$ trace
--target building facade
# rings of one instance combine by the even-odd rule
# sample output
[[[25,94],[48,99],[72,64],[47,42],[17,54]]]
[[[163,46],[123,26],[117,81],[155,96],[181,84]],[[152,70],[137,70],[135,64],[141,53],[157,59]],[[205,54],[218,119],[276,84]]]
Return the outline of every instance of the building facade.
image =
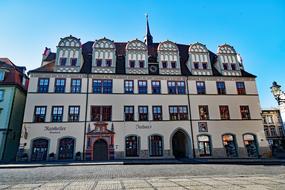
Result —
[[[28,85],[28,78],[25,74],[25,67],[19,67],[13,64],[9,59],[5,58],[0,58],[0,161],[11,161],[15,160],[20,138],[23,119],[26,96]]]
[[[52,159],[65,160],[79,159],[90,160],[135,159],[182,158],[242,158],[266,156],[269,151],[269,147],[264,134],[260,109],[258,93],[256,87],[255,76],[245,71],[240,57],[232,46],[226,44],[219,46],[216,54],[210,51],[202,43],[195,43],[190,45],[174,43],[168,40],[160,43],[154,43],[147,23],[147,32],[144,42],[137,39],[125,43],[117,42],[104,38],[82,44],[80,39],[70,36],[61,39],[57,47],[56,53],[52,53],[49,48],[45,50],[41,67],[30,72],[30,82],[24,119],[20,149],[30,161],[35,161]]]
[[[284,129],[282,119],[280,112],[280,110],[275,108],[271,108],[269,109],[263,109],[262,112],[263,122],[264,126],[264,130],[266,138],[268,141],[273,154],[280,152],[285,152],[285,140]]]

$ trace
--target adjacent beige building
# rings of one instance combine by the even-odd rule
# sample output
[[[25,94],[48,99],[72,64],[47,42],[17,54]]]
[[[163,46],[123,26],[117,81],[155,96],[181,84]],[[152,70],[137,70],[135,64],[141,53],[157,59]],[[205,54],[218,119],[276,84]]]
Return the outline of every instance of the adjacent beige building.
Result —
[[[200,43],[187,44],[179,44],[169,41],[154,43],[147,24],[147,32],[144,42],[137,39],[127,42],[120,43],[104,38],[82,44],[80,39],[71,36],[61,39],[57,47],[57,53],[52,53],[49,48],[45,50],[41,67],[30,72],[30,81],[25,112],[20,149],[25,152],[24,156],[33,161],[52,159],[66,160],[71,159],[100,160],[123,159],[148,159],[171,158],[242,158],[266,156],[270,150],[264,134],[258,94],[256,87],[255,76],[245,71],[240,57],[232,46],[225,44],[218,47],[217,53],[213,53]]]

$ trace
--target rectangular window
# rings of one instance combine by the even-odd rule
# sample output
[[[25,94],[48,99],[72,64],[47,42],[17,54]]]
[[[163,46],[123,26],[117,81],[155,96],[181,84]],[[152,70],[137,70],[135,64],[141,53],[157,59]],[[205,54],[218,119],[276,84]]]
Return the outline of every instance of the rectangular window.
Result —
[[[139,66],[140,68],[144,68],[145,67],[145,63],[142,59],[140,62],[139,60]]]
[[[79,120],[80,110],[80,106],[69,106],[69,108],[68,121],[73,122],[78,122]]]
[[[240,95],[245,95],[246,93],[245,85],[244,82],[236,82],[237,93]]]
[[[93,79],[93,93],[99,94],[103,93],[104,94],[111,94],[112,92],[112,80],[99,80],[95,79],[94,81]]]
[[[230,118],[229,109],[227,105],[223,105],[225,106],[219,106],[220,114],[222,120],[229,120]]]
[[[160,81],[153,81],[151,82],[152,86],[152,94],[160,94],[161,92],[161,88]]]
[[[270,126],[270,131],[271,137],[277,137],[277,134],[276,129],[273,125],[271,128]]]
[[[245,120],[249,120],[250,119],[250,115],[249,106],[240,106],[241,118]]]
[[[177,86],[177,90],[178,94],[185,94],[185,82],[183,81],[180,81],[176,82]]]
[[[178,82],[172,81],[168,81],[168,93],[171,94],[185,94],[185,82],[183,81],[176,81]]]
[[[199,62],[193,62],[194,66],[194,69],[199,69]]]
[[[208,106],[206,105],[200,105],[199,108],[199,112],[200,120],[208,120],[209,119],[209,115]]]
[[[34,116],[34,122],[45,122],[46,112],[46,106],[37,106],[35,107]]]
[[[163,68],[167,68],[167,61],[162,61],[162,66]]]
[[[91,106],[91,121],[111,121],[112,110],[112,106]]]
[[[264,130],[265,134],[266,137],[270,137],[270,134],[267,126],[264,126]]]
[[[0,90],[0,101],[3,101],[4,99],[4,90]]]
[[[232,70],[236,70],[236,64],[231,64],[231,68]]]
[[[208,69],[208,66],[206,62],[203,62],[202,65],[203,69]]]
[[[111,67],[112,65],[112,60],[111,59],[107,59],[106,62],[106,67]]]
[[[124,92],[127,94],[133,94],[134,92],[134,81],[132,80],[125,80],[124,83]]]
[[[130,60],[129,63],[129,67],[131,68],[135,68],[135,61],[134,60]]]
[[[63,118],[63,106],[53,106],[52,108],[52,112],[51,121],[54,122],[62,122]]]
[[[205,82],[203,81],[198,81],[196,82],[197,94],[206,94]]]
[[[41,93],[47,93],[48,92],[49,84],[49,79],[45,78],[40,78],[38,81],[38,92]]]
[[[228,64],[227,63],[223,63],[223,68],[224,70],[228,70]]]
[[[171,63],[171,68],[176,68],[176,63],[177,62],[173,61]]]
[[[170,120],[187,120],[188,118],[188,111],[187,106],[169,106],[169,110]]]
[[[71,93],[80,93],[81,91],[81,79],[71,79]]]
[[[60,58],[60,66],[65,66],[67,61],[67,58]]]
[[[147,81],[143,80],[139,80],[138,83],[138,93],[141,94],[147,94]]]
[[[218,94],[222,95],[226,94],[226,91],[225,82],[216,82],[217,90]]]
[[[162,120],[162,106],[154,106],[152,107],[153,115],[153,119],[154,121],[158,121]]]
[[[57,93],[64,93],[65,91],[65,79],[55,79],[55,88],[54,92]]]
[[[279,129],[279,136],[283,137],[284,135],[284,131],[282,126],[281,126],[277,129]]]
[[[0,71],[0,81],[3,81],[4,79],[5,71],[1,70]]]
[[[71,66],[76,66],[77,64],[77,58],[72,58],[70,59],[71,63]]]
[[[125,121],[134,121],[134,106],[124,106],[124,117]]]
[[[148,121],[148,106],[138,106],[139,120],[142,121]]]
[[[271,115],[267,115],[266,118],[266,123],[269,124],[273,124],[273,117]]]
[[[96,59],[96,65],[97,67],[101,67],[102,65],[102,59]]]

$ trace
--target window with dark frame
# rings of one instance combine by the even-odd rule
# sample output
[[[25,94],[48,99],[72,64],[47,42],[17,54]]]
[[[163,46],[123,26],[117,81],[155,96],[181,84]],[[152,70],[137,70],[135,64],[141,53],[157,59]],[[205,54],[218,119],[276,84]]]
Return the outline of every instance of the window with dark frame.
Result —
[[[62,122],[63,118],[63,106],[53,106],[52,109],[51,122]]]
[[[208,65],[207,62],[203,62],[202,65],[203,69],[208,69]]]
[[[278,127],[279,132],[279,136],[282,137],[284,136],[284,131],[282,126]]]
[[[81,79],[71,79],[71,93],[80,93],[81,91]]]
[[[152,106],[153,116],[153,120],[156,121],[161,121],[162,119],[162,106]]]
[[[93,93],[97,93],[98,94],[102,93],[102,81],[100,80],[93,80]]]
[[[226,91],[225,82],[216,82],[217,90],[218,94],[221,95],[225,95],[226,93]]]
[[[162,68],[167,68],[167,61],[162,61]]]
[[[60,57],[60,66],[65,66],[67,61],[67,58],[62,57],[61,59]]]
[[[69,110],[68,119],[69,122],[77,122],[79,121],[80,111],[80,106],[69,106]]]
[[[125,145],[126,157],[136,157],[140,155],[138,155],[139,149],[139,137],[137,136],[127,136],[125,139]]]
[[[223,68],[224,70],[228,70],[228,64],[227,63],[223,63]]]
[[[71,62],[71,66],[76,66],[77,64],[77,58],[71,58],[70,61]]]
[[[127,94],[133,94],[134,92],[134,81],[132,80],[125,80],[124,83],[124,92]]]
[[[172,61],[171,64],[171,68],[176,68],[177,67],[176,62],[177,61]]]
[[[176,82],[174,81],[169,81],[167,82],[168,86],[168,94],[176,94]]]
[[[183,81],[178,81],[176,82],[177,88],[177,93],[180,94],[185,94],[185,82]]]
[[[38,83],[38,92],[41,93],[47,93],[48,92],[49,84],[49,79],[45,78],[39,78]]]
[[[209,115],[208,106],[206,105],[200,105],[199,107],[198,105],[199,111],[200,120],[209,120]]]
[[[107,80],[102,80],[94,79],[93,82],[93,93],[99,94],[103,93],[104,94],[112,94],[112,80],[106,79]]]
[[[161,136],[157,135],[153,135],[149,137],[149,150],[150,156],[156,157],[163,156],[163,141]]]
[[[124,117],[125,121],[134,121],[134,106],[124,106]]]
[[[196,81],[197,94],[206,94],[206,90],[205,83],[204,81]]]
[[[185,82],[183,81],[168,81],[168,93],[171,94],[185,94],[186,90],[185,92]]]
[[[244,120],[250,120],[251,119],[250,115],[249,106],[240,106],[241,118]]]
[[[103,93],[104,94],[112,94],[112,80],[103,80],[102,82],[103,86],[102,84],[103,91],[102,89]]]
[[[112,113],[112,106],[91,106],[91,121],[111,121]]]
[[[229,120],[230,118],[229,107],[226,105],[221,105],[220,107],[219,105],[220,115],[222,120]]]
[[[267,126],[264,126],[264,130],[265,134],[266,137],[270,137],[270,134]]]
[[[275,126],[270,126],[270,131],[271,137],[277,137],[277,134]]]
[[[65,91],[65,79],[55,79],[55,88],[54,92],[57,93],[64,93]]]
[[[148,117],[148,106],[138,106],[139,120],[140,121],[148,121],[149,120]]]
[[[102,65],[102,59],[96,59],[96,65],[97,67],[101,67]]]
[[[106,67],[111,67],[112,65],[112,59],[107,59],[106,62]]]
[[[169,106],[169,110],[170,120],[187,120],[188,118],[188,111],[187,106]]]
[[[145,66],[145,61],[141,60],[139,62],[139,66],[140,68],[144,68]]]
[[[195,69],[199,69],[199,62],[193,62],[194,68]]]
[[[135,61],[134,60],[130,60],[129,63],[129,67],[131,68],[135,68]]]
[[[200,135],[196,138],[198,138],[198,144],[199,154],[201,157],[206,156],[211,156],[211,146],[210,137],[207,135]]]
[[[35,106],[34,117],[34,122],[40,123],[41,122],[45,122],[46,112],[46,106]]]
[[[145,80],[138,80],[138,93],[141,94],[147,94],[147,81]]]
[[[236,64],[231,64],[231,68],[232,70],[236,70]]]
[[[245,85],[244,82],[236,82],[236,86],[238,95],[245,95],[246,93]]]
[[[161,88],[160,81],[151,81],[152,87],[152,94],[160,94],[161,92]]]

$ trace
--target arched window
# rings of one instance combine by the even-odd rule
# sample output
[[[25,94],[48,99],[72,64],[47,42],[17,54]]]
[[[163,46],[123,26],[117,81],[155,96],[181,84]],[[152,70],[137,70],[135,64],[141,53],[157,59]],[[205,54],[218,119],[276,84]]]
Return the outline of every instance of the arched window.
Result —
[[[59,156],[59,160],[62,160],[73,159],[74,155],[74,139],[72,138],[64,138],[59,141],[59,148],[58,152]]]
[[[224,147],[226,151],[227,157],[238,157],[237,148],[235,140],[235,136],[234,136],[230,134],[226,134],[222,136],[223,142]]]
[[[199,155],[202,156],[211,156],[211,144],[210,137],[207,135],[200,135],[196,138],[198,138],[198,143]]]
[[[32,150],[31,161],[43,161],[47,159],[48,144],[48,140],[47,139],[43,139],[41,138],[39,139],[33,140],[32,143]]]
[[[248,157],[258,157],[258,150],[257,143],[255,135],[251,134],[244,134],[243,137],[244,142],[248,155]]]
[[[149,137],[149,150],[150,156],[163,156],[163,140],[161,136],[157,135],[153,135]]]
[[[126,157],[135,157],[139,156],[139,137],[137,136],[127,136],[125,140]]]

